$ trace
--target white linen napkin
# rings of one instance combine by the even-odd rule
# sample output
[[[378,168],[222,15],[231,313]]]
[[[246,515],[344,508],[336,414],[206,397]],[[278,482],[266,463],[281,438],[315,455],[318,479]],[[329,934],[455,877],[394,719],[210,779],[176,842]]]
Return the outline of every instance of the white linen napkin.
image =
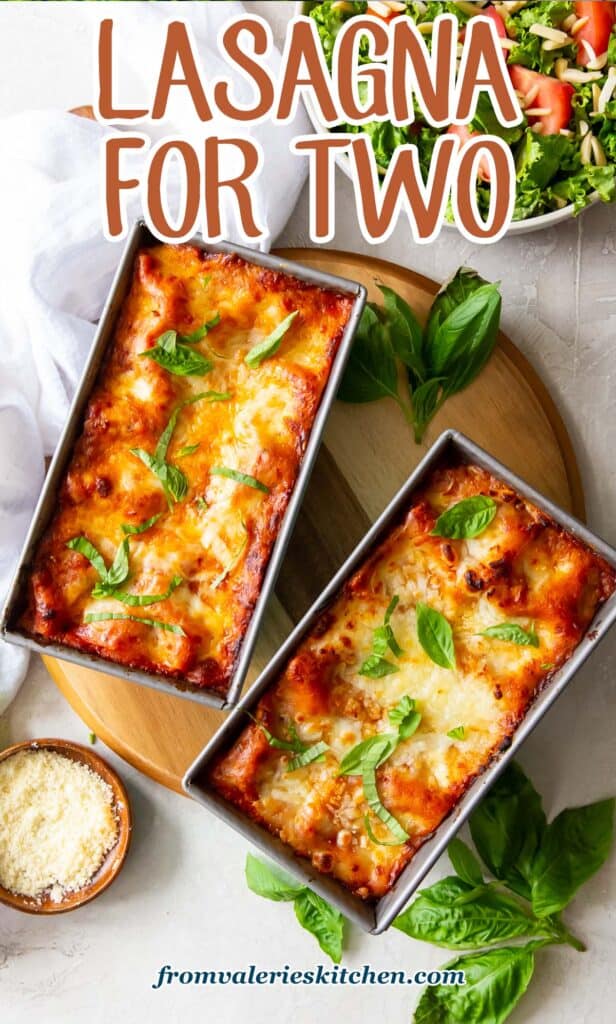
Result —
[[[99,175],[99,143],[108,128],[63,112],[41,111],[19,114],[0,120],[3,155],[0,165],[0,512],[0,604],[4,598],[44,476],[44,457],[54,451],[94,333],[94,321],[98,318],[124,243],[108,243],[102,235]],[[216,46],[217,31],[231,17],[245,11],[241,2],[186,4],[144,2],[113,6],[117,104],[149,107],[157,78],[167,19],[180,18],[191,25],[204,78],[207,82],[223,74],[232,79],[240,103],[251,99],[249,84],[224,61]],[[248,136],[261,142],[265,163],[253,191],[257,218],[269,231],[261,247],[268,248],[284,226],[296,202],[305,177],[305,163],[288,150],[291,138],[309,131],[309,123],[301,106],[293,123],[282,127],[268,121],[256,126],[232,125],[222,119],[204,125],[199,122],[183,89],[174,88],[166,122],[155,127],[135,126],[155,138],[177,134],[199,146],[205,134]],[[27,670],[28,652],[0,641],[0,715],[14,697]],[[223,205],[221,216],[226,239],[240,241],[234,210]],[[101,17],[108,12],[89,4],[92,14],[92,47]],[[280,64],[280,54],[274,49],[266,62],[275,74]],[[128,205],[131,220],[142,214],[137,198]],[[71,41],[67,38],[66,51],[57,58],[69,59]],[[170,180],[170,205],[173,210],[174,180]],[[75,96],[75,103],[87,102],[88,96]]]

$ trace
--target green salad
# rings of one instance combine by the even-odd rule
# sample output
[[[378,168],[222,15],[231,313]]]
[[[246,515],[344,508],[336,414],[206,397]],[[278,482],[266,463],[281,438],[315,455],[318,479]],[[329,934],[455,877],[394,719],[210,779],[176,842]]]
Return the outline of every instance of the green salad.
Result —
[[[317,27],[327,62],[331,62],[335,37],[347,19],[368,13],[387,21],[404,14],[425,27],[421,30],[429,46],[431,25],[438,14],[453,13],[459,19],[461,35],[470,18],[480,14],[492,19],[504,49],[512,81],[525,117],[519,125],[507,128],[499,124],[488,97],[483,93],[473,120],[468,126],[433,127],[423,121],[420,109],[413,124],[398,126],[385,122],[373,122],[359,126],[340,124],[335,130],[350,133],[365,132],[370,137],[379,168],[386,170],[398,145],[416,143],[423,172],[426,177],[436,139],[444,130],[456,134],[464,141],[472,135],[488,134],[501,136],[513,151],[517,172],[516,200],[513,220],[525,220],[571,205],[576,214],[597,197],[607,203],[616,200],[616,3],[600,0],[569,2],[565,0],[535,0],[488,3],[484,0],[459,0],[455,2],[376,0],[329,0],[306,5]],[[479,166],[477,185],[478,208],[487,214],[490,194],[490,168],[488,163]],[[360,63],[370,62],[366,42],[360,48]]]

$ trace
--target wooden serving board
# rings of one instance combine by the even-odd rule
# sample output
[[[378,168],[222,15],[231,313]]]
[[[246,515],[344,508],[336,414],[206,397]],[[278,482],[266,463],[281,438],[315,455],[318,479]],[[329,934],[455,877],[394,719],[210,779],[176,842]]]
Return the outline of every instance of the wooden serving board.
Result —
[[[506,337],[501,336],[494,354],[479,378],[465,391],[449,400],[429,427],[423,445],[417,446],[396,404],[388,399],[364,406],[335,403],[326,428],[324,441],[251,667],[251,682],[296,622],[444,428],[458,428],[555,501],[583,519],[584,501],[579,473],[570,439],[551,397],[530,364]],[[89,728],[123,758],[157,781],[180,792],[183,773],[225,716],[180,697],[173,697],[47,656],[44,660],[56,684]],[[309,266],[365,283],[371,299],[379,300],[378,281],[397,290],[423,319],[439,286],[414,272],[374,258],[320,249],[283,250],[280,254]]]

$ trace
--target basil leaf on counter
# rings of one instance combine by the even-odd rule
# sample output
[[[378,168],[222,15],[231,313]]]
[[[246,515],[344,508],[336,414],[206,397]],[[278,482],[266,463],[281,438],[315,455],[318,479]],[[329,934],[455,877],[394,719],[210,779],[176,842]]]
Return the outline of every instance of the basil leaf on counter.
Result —
[[[493,520],[497,512],[498,505],[491,497],[480,495],[463,499],[450,507],[438,517],[432,534],[452,539],[468,539],[473,538],[483,533]]]
[[[483,861],[495,877],[505,882],[513,891],[526,898],[530,898],[535,859],[547,826],[540,796],[517,763],[512,762],[499,777],[469,819],[471,835],[476,848]]]
[[[329,750],[329,746],[324,741],[320,741],[302,752],[292,759],[287,766],[287,772],[292,772],[300,768],[316,762],[322,762],[325,758],[325,753]]]
[[[394,922],[396,927],[412,938],[450,949],[478,949],[522,937],[543,936],[548,937],[543,923],[528,915],[514,897],[485,885],[463,888],[460,883],[460,894],[463,899],[448,898],[444,901],[430,898],[430,889],[423,890],[413,902]]]
[[[94,546],[84,536],[79,536],[71,539],[66,543],[66,547],[79,553],[88,559],[97,572],[101,579],[105,577],[107,573],[107,569],[103,557]]]
[[[424,651],[433,662],[444,669],[455,669],[456,663],[452,629],[448,621],[441,613],[422,602],[418,602],[416,606],[417,630],[418,639]]]
[[[292,901],[304,890],[305,886],[297,882],[279,868],[263,861],[249,853],[246,858],[245,875],[249,889],[257,895],[275,901]]]
[[[408,696],[404,696],[396,706],[388,711],[389,720],[397,727],[399,740],[405,740],[409,738],[414,734],[418,727],[422,717],[421,713],[416,710],[416,703],[414,699]]]
[[[90,623],[111,620],[121,620],[132,621],[155,628],[158,628],[182,636],[187,636],[181,627],[170,623],[125,613],[105,612],[99,613],[89,613],[84,616],[84,623]]]
[[[213,363],[189,346],[178,342],[177,331],[167,331],[157,339],[156,346],[141,352],[140,356],[150,359],[172,374],[180,376],[203,376],[212,370]]]
[[[394,351],[407,368],[411,369],[420,380],[424,379],[425,371],[422,354],[422,329],[408,303],[392,289],[383,285],[378,286],[384,297],[383,304],[386,316],[386,323],[389,329],[389,338]]]
[[[224,477],[253,488],[265,493],[270,493],[270,488],[258,480],[254,477],[231,468],[223,466],[213,466],[209,472],[213,475]]]
[[[294,899],[294,908],[297,919],[301,926],[314,935],[322,951],[331,958],[334,963],[341,963],[344,932],[344,919],[341,913],[333,908],[321,897],[306,887],[300,895]]]
[[[276,353],[280,347],[282,339],[288,331],[299,312],[297,309],[290,314],[264,339],[256,345],[252,347],[245,357],[245,363],[252,369],[257,368],[263,361]]]
[[[462,725],[450,729],[447,733],[447,736],[452,739],[457,740],[463,740],[465,737],[465,727]]]
[[[427,988],[416,1007],[413,1019],[414,1024],[486,1024],[503,1024],[528,988],[534,969],[534,952],[544,944],[539,941],[516,947],[503,947],[457,958],[444,965],[443,969],[452,972],[464,972],[464,983],[454,985],[444,984]]]
[[[245,873],[248,886],[256,895],[279,902],[293,902],[296,916],[301,926],[314,935],[321,949],[336,963],[341,962],[344,933],[344,917],[323,899],[303,884],[297,882],[278,868],[257,858],[251,854],[247,854]]]
[[[126,524],[121,524],[121,528],[124,534],[129,535],[138,535],[143,533],[150,529],[161,517],[162,513],[158,513],[147,520],[138,525]]]
[[[525,630],[516,623],[506,622],[489,627],[477,635],[500,640],[518,645],[540,647],[538,636],[533,629]]]
[[[372,305],[368,304],[364,309],[355,336],[348,361],[337,396],[342,401],[352,403],[364,403],[388,397],[401,404],[398,388],[398,372],[393,347]]]
[[[533,908],[536,914],[541,917],[558,913],[571,901],[580,886],[586,882],[605,862],[612,846],[614,830],[614,799],[607,799],[588,805],[564,810],[549,824],[543,833],[542,840],[532,866],[532,882],[531,895]]]
[[[472,886],[481,886],[484,881],[481,866],[475,855],[466,843],[455,836],[450,842],[447,848],[447,852],[453,867],[457,874],[463,881]]]

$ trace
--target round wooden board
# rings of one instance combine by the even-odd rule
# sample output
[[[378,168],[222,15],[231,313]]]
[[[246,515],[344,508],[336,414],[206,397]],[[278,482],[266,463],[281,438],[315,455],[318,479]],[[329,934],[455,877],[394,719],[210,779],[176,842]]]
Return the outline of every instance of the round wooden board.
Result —
[[[325,433],[325,438],[247,680],[252,681],[288,632],[406,478],[441,430],[452,426],[462,431],[555,501],[583,519],[584,501],[578,468],[568,434],[551,397],[532,367],[509,340],[501,335],[496,351],[479,378],[466,390],[448,401],[431,425],[421,446],[417,446],[396,404],[386,400],[362,407],[335,403]],[[45,662],[56,684],[89,728],[123,758],[157,781],[181,793],[181,777],[222,720],[224,715],[179,697],[174,697],[46,656]],[[378,281],[396,289],[410,304],[423,319],[439,286],[414,272],[374,258],[320,249],[283,250],[281,254],[306,265],[365,283],[371,299],[379,299]]]

